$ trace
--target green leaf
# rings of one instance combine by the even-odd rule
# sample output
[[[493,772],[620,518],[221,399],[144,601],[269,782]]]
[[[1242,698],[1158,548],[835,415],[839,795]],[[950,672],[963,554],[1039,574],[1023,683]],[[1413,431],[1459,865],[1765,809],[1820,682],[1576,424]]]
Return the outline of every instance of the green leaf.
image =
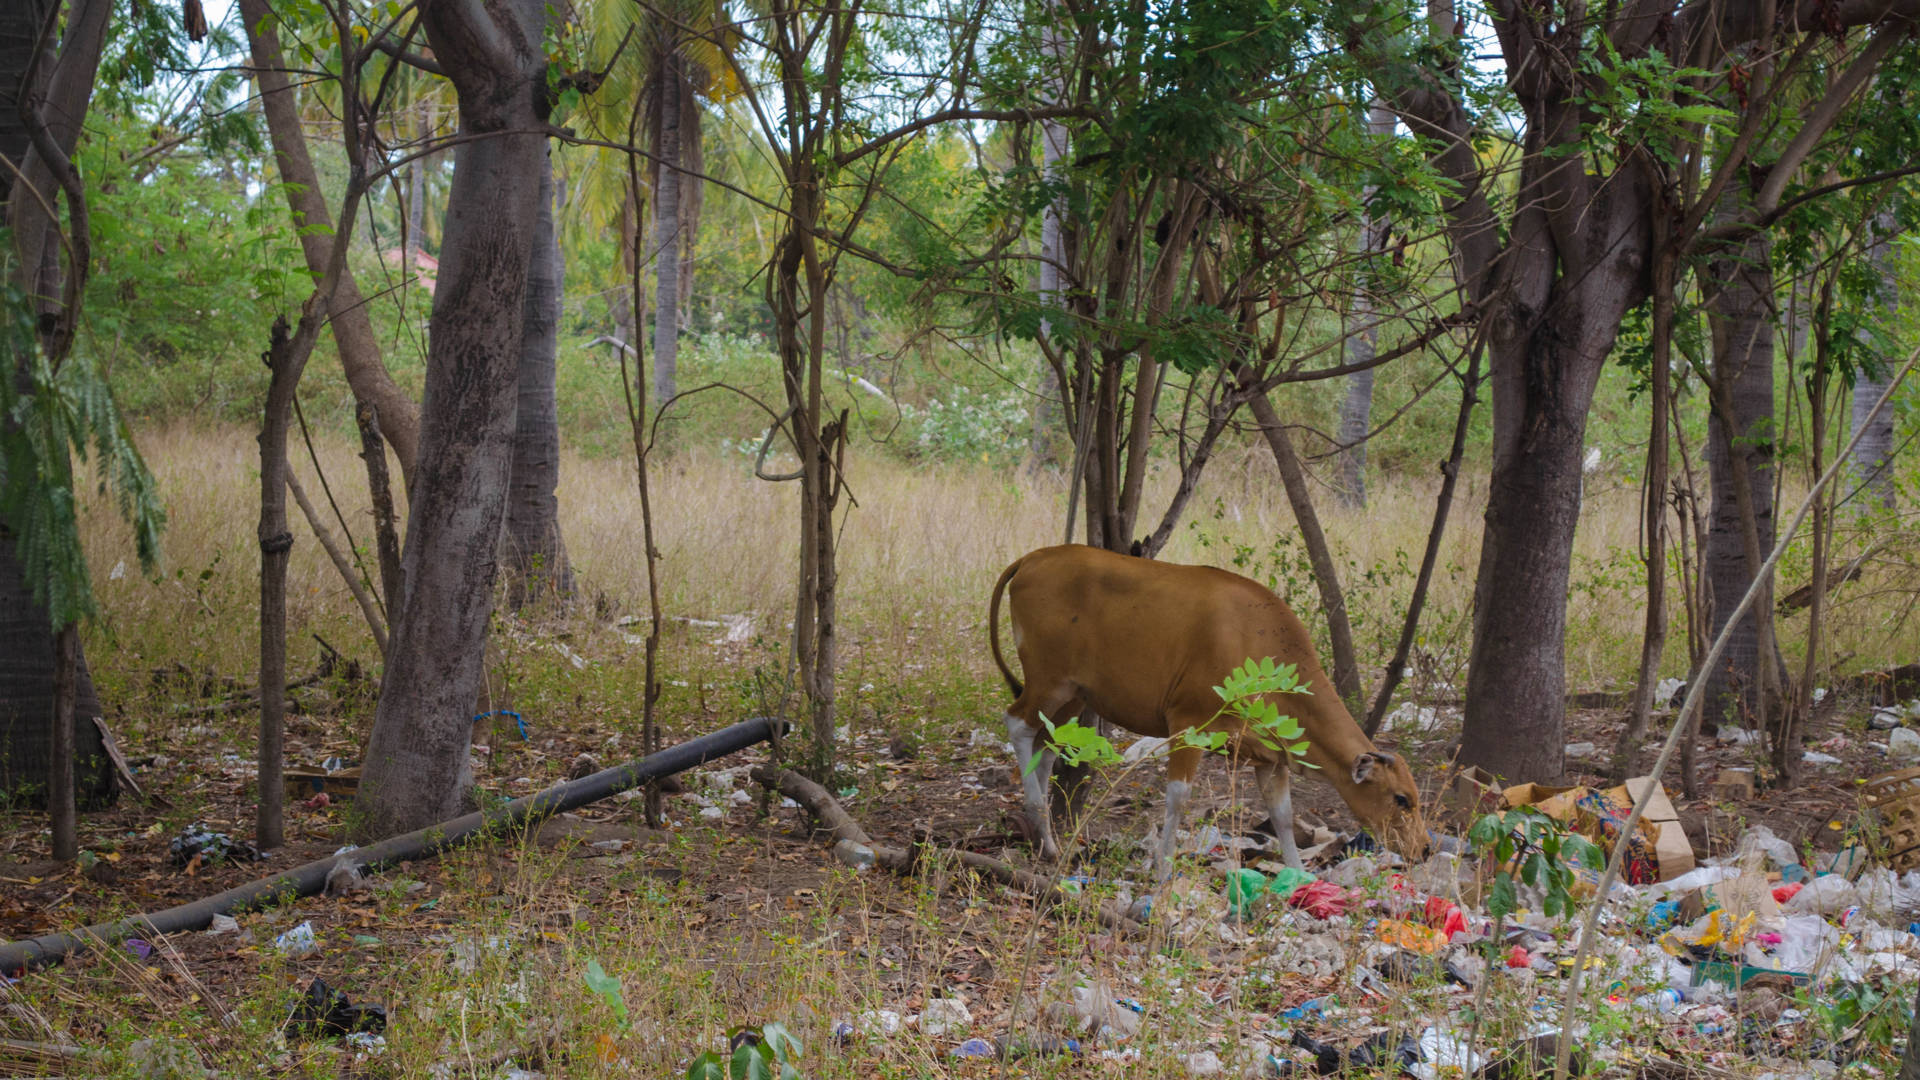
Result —
[[[606,972],[597,959],[591,959],[583,975],[583,980],[588,989],[603,999],[614,1012],[622,1028],[628,1024],[628,1013],[620,980]]]
[[[733,1080],[774,1080],[774,1070],[763,1047],[753,1042],[745,1042],[735,1049],[731,1059],[729,1071]]]
[[[705,1051],[694,1058],[685,1075],[686,1080],[728,1080],[726,1068],[719,1056],[714,1051]]]

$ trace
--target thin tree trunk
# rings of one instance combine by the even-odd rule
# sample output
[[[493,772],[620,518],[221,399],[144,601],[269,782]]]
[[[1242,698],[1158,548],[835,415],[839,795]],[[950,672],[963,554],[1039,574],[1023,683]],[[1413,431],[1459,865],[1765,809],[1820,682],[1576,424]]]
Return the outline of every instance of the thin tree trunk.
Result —
[[[1057,410],[1061,407],[1058,375],[1042,350],[1038,360],[1038,378],[1029,444],[1028,467],[1030,471],[1058,463],[1052,440]],[[1065,254],[1062,244],[1062,199],[1053,199],[1043,210],[1037,287],[1038,301],[1045,308],[1058,307]],[[1055,118],[1040,122],[1042,176],[1049,182],[1055,182],[1068,146],[1067,126]],[[1050,23],[1042,32],[1042,50],[1053,60],[1059,59],[1062,43],[1058,28]],[[1043,340],[1052,340],[1051,320],[1042,318],[1039,334]],[[1047,96],[1055,104],[1065,96],[1051,89]]]
[[[396,620],[403,591],[399,536],[386,459],[386,446],[381,437],[377,412],[371,405],[363,403],[356,408],[356,418],[362,441],[362,458],[368,474],[371,501],[376,527],[376,544],[386,618],[389,626]]]
[[[1920,1080],[1920,980],[1916,980],[1915,1002],[1906,1046],[1902,1058],[1897,1080]]]
[[[512,611],[549,596],[563,601],[572,594],[572,577],[557,514],[560,446],[556,388],[558,335],[563,267],[555,224],[551,154],[542,186],[526,288],[511,479],[506,526],[509,567],[508,605]]]
[[[283,741],[286,670],[286,574],[294,539],[289,529],[285,505],[287,484],[291,477],[286,448],[290,409],[306,356],[294,355],[285,318],[275,320],[267,357],[270,379],[259,438],[261,495],[257,538],[261,553],[260,595],[259,698],[261,707],[257,752],[256,844],[265,851],[283,845]]]
[[[424,154],[412,158],[407,167],[407,213],[403,240],[404,274],[410,282],[419,273],[416,257],[422,252],[426,218],[426,169],[428,157]],[[431,140],[432,133],[427,101],[422,97],[414,103],[415,134],[419,150],[423,150]]]
[[[660,408],[665,408],[677,394],[677,352],[679,333],[679,246],[681,178],[681,95],[683,89],[678,56],[671,56],[660,72],[659,128],[656,156],[659,163],[654,186],[654,261],[656,277],[654,344],[654,395]]]
[[[1651,372],[1651,424],[1643,503],[1643,538],[1646,548],[1647,597],[1642,647],[1633,699],[1627,725],[1618,739],[1613,758],[1614,773],[1623,778],[1636,774],[1640,746],[1648,730],[1667,630],[1665,545],[1667,509],[1665,496],[1669,463],[1667,408],[1669,392],[1674,290],[1675,258],[1667,249],[1665,219],[1657,211],[1655,226],[1656,262],[1652,284]]]
[[[55,632],[55,651],[56,655],[48,794],[54,860],[69,863],[78,857],[75,740],[78,657],[78,627],[71,623]]]
[[[252,72],[257,82],[283,191],[296,225],[309,273],[323,275],[334,237],[334,225],[318,175],[310,157],[277,35],[277,20],[267,0],[238,0],[251,48]],[[350,271],[345,271],[328,307],[328,319],[347,381],[357,401],[371,403],[379,412],[383,434],[393,447],[405,481],[411,488],[421,423],[419,410],[386,370],[365,301]]]
[[[1408,662],[1444,535],[1464,453],[1473,410],[1477,403],[1484,340],[1476,340],[1470,349],[1468,366],[1462,384],[1462,397],[1448,459],[1441,464],[1442,482],[1420,567],[1393,658],[1388,663],[1374,702],[1365,719],[1364,732],[1370,739],[1377,734]]]
[[[1362,699],[1359,672],[1344,595],[1327,541],[1318,519],[1303,468],[1286,431],[1265,393],[1253,395],[1248,404],[1277,464],[1291,506],[1306,547],[1329,627],[1334,663],[1334,691],[1352,708],[1357,708]]]
[[[1369,367],[1348,375],[1337,438],[1341,448],[1339,456],[1340,501],[1352,509],[1366,506],[1365,471],[1365,440],[1370,429],[1370,413],[1376,370]],[[1354,291],[1345,325],[1346,364],[1369,363],[1376,354],[1378,332],[1374,304],[1374,283],[1364,268]],[[1359,254],[1375,259],[1384,251],[1391,222],[1363,212],[1356,245]],[[1375,136],[1391,136],[1397,123],[1393,111],[1376,97],[1368,111],[1368,131]],[[1369,185],[1363,192],[1363,203],[1371,201],[1376,189]]]
[[[1864,489],[1858,503],[1862,507],[1894,508],[1896,495],[1892,466],[1894,418],[1891,406],[1875,411],[1873,407],[1883,393],[1889,373],[1883,363],[1857,373],[1852,394],[1851,431],[1865,431],[1852,457],[1857,483]],[[1881,211],[1874,219],[1875,238],[1868,252],[1869,261],[1882,284],[1882,322],[1890,326],[1897,314],[1899,294],[1893,263],[1893,241],[1899,229],[1890,211]]]
[[[1809,578],[1815,585],[1810,606],[1804,667],[1791,704],[1781,722],[1782,731],[1774,757],[1782,788],[1798,787],[1803,764],[1799,738],[1812,718],[1812,690],[1818,673],[1826,607],[1826,587],[1829,554],[1829,492],[1823,491],[1817,496],[1812,509],[1812,558]],[[1816,480],[1825,473],[1825,441],[1827,437],[1828,375],[1827,335],[1823,319],[1808,389],[1811,443],[1811,476]]]
[[[376,599],[363,582],[353,562],[332,536],[325,522],[307,496],[294,471],[287,466],[284,470],[286,486],[293,496],[316,539],[360,608],[378,649],[384,657],[388,648],[389,636],[378,610]]]
[[[430,5],[421,11],[429,44],[455,83],[463,135],[490,134],[459,143],[448,204],[439,280],[434,301],[419,451],[402,560],[405,591],[393,632],[359,796],[361,836],[389,835],[455,817],[469,798],[471,707],[479,692],[509,477],[527,277],[546,162],[545,60],[541,47],[546,7],[538,0],[495,5]]]

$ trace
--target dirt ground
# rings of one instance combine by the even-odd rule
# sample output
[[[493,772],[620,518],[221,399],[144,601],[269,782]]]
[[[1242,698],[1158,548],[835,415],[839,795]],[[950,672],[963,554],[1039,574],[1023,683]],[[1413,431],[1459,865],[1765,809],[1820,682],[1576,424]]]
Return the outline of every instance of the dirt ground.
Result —
[[[262,934],[301,920],[377,940],[383,957],[438,956],[475,901],[511,888],[525,859],[564,859],[563,888],[543,890],[523,921],[559,929],[634,902],[657,883],[697,902],[679,913],[693,942],[752,942],[846,878],[800,808],[762,797],[741,767],[766,760],[766,748],[758,747],[687,775],[684,793],[666,800],[671,829],[647,830],[634,797],[607,800],[544,824],[527,845],[495,841],[455,870],[431,862],[394,868],[382,880],[405,883],[401,919],[363,895],[297,900],[241,935],[177,934],[171,942],[194,981],[215,999],[244,995],[257,977]],[[150,800],[123,796],[111,810],[82,816],[81,844],[100,858],[88,871],[50,863],[43,817],[18,811],[0,819],[0,938],[19,939],[185,902],[328,855],[342,844],[341,806],[289,802],[286,845],[260,861],[179,868],[169,859],[169,843],[185,823],[182,807],[197,807],[191,818],[242,840],[251,835],[251,763],[234,748],[207,754],[208,737],[183,723],[171,737],[127,749]],[[849,732],[842,750],[851,790],[841,791],[846,806],[881,843],[905,846],[915,825],[930,825],[937,843],[1028,863],[1013,822],[1018,786],[998,733],[982,729],[923,741],[879,727]],[[1012,1008],[989,920],[1028,918],[1018,898],[951,889],[939,898],[939,918],[952,929],[935,950],[914,926],[917,899],[907,884],[870,871],[865,913],[838,913],[838,932],[901,1008],[916,1007],[929,987],[970,990],[980,1024],[1004,1023]],[[1698,848],[1725,850],[1744,826],[1764,822],[1787,840],[1829,850],[1859,815],[1858,781],[1887,769],[1861,719],[1865,706],[1830,709],[1808,744],[1843,761],[1837,766],[1808,767],[1807,783],[1789,795],[1763,793],[1743,803],[1683,798],[1677,781],[1667,783]],[[623,759],[618,739],[603,726],[582,722],[539,732],[526,744],[495,734],[481,774],[482,787],[508,797],[526,796],[563,777],[581,753],[606,766]],[[1104,792],[1088,828],[1089,850],[1125,851],[1159,815],[1158,779],[1145,771]],[[291,964],[302,984],[315,975],[376,1001],[396,991],[405,963],[373,969],[351,950],[330,949]],[[1242,832],[1253,824],[1242,806],[1250,779],[1213,762],[1201,772],[1189,825],[1213,819]],[[1570,762],[1570,782],[1593,783],[1624,721],[1619,711],[1586,709],[1570,715],[1568,741],[1595,743],[1598,754]],[[308,765],[357,752],[337,721],[306,715],[289,724],[288,761]],[[1407,754],[1435,789],[1455,734],[1443,723],[1432,732],[1398,731],[1381,739]],[[1309,779],[1294,786],[1302,814],[1346,833],[1355,827],[1330,787]],[[1710,742],[1698,755],[1702,792],[1722,767],[1754,765],[1759,747]],[[1299,981],[1268,1003],[1275,1010],[1315,996],[1326,988]],[[69,966],[104,973],[125,960],[92,955]],[[739,718],[714,715],[688,727],[691,735]],[[724,770],[743,801],[710,782]]]

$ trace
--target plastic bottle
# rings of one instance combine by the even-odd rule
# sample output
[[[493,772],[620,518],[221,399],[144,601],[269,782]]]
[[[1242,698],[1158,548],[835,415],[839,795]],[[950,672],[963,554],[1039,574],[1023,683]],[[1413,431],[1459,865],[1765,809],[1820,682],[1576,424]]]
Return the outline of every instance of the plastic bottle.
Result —
[[[1634,1005],[1639,1008],[1664,1014],[1674,1012],[1685,1000],[1682,994],[1675,988],[1664,988],[1658,991],[1635,998]]]

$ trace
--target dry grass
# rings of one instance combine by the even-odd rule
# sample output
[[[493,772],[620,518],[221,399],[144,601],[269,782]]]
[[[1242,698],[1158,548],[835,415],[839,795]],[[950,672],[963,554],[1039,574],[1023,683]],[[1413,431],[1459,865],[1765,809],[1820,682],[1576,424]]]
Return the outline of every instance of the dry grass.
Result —
[[[1060,540],[1067,491],[1059,478],[954,466],[907,465],[878,452],[854,455],[848,467],[854,500],[841,536],[841,612],[850,647],[875,646],[983,674],[991,668],[979,641],[987,593],[997,572],[1022,552]],[[91,510],[85,533],[106,618],[95,660],[131,671],[175,662],[242,676],[253,666],[258,461],[250,430],[176,425],[145,433],[141,441],[160,481],[170,516],[164,567],[155,579],[136,572],[126,535],[103,505]],[[797,513],[797,488],[755,480],[746,458],[701,450],[662,461],[656,476],[663,601],[669,614],[704,618],[745,613],[770,638],[789,622]],[[1570,689],[1618,689],[1630,685],[1643,615],[1633,488],[1598,482],[1588,492],[1569,595],[1567,674]],[[1163,558],[1233,567],[1270,582],[1315,626],[1320,606],[1283,492],[1265,455],[1235,451],[1216,460]],[[1391,651],[1432,512],[1434,481],[1376,479],[1366,510],[1349,511],[1323,497],[1321,511],[1354,613],[1363,669],[1376,673]],[[645,573],[630,460],[568,454],[559,495],[564,536],[584,593],[605,611],[643,612]],[[1461,487],[1422,625],[1426,669],[1443,683],[1460,683],[1467,649],[1485,483],[1473,475]],[[296,515],[288,622],[370,659],[371,650],[348,593]],[[1828,653],[1854,668],[1895,664],[1914,650],[1904,597],[1876,591],[1870,601],[1840,604]],[[361,547],[370,547],[372,528],[356,446],[323,432],[318,442],[329,483]],[[1676,614],[1664,668],[1684,675],[1684,627]],[[1145,505],[1164,506],[1174,478],[1163,468],[1154,477]],[[295,462],[316,500],[322,497],[304,448],[295,443]],[[1804,622],[1783,623],[1782,640],[1791,653]]]

